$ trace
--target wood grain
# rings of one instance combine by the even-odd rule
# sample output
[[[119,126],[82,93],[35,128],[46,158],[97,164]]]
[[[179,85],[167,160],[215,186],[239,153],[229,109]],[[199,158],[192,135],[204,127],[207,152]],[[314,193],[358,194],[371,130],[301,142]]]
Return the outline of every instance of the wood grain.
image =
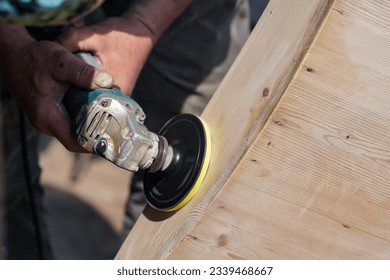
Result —
[[[189,258],[242,259],[390,259],[390,253],[390,78],[390,1],[357,1],[338,0],[334,5],[321,31],[270,118],[217,197],[188,236],[169,257],[173,259]]]
[[[173,215],[162,214],[147,207],[120,250],[117,255],[117,259],[166,259],[183,240],[187,238],[204,213],[209,211],[209,206],[219,194],[221,189],[229,179],[233,171],[261,130],[286,88],[289,84],[314,38],[333,1],[319,0],[271,0],[259,22],[227,75],[201,117],[210,125],[212,133],[212,144],[213,150],[210,168],[204,182],[202,191],[185,207]],[[192,255],[178,255],[186,259]]]

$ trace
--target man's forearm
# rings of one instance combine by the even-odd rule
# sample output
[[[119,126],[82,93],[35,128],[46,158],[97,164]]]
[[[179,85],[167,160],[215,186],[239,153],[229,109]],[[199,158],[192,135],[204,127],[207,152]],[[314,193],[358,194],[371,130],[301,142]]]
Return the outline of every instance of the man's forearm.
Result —
[[[184,12],[184,11],[193,0],[163,0],[165,1],[157,0],[137,0],[134,5],[132,5],[130,9],[124,13],[124,17],[137,19],[140,22],[148,29],[154,38],[155,41],[161,36],[168,27],[178,16]]]

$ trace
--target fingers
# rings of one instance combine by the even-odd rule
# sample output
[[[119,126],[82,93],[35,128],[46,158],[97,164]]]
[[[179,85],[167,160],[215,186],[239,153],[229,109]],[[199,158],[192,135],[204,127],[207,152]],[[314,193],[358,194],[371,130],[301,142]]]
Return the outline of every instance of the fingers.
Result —
[[[80,64],[80,59],[76,60],[73,57],[72,62],[72,67],[69,67],[63,77],[65,81],[88,89],[105,88],[111,88],[114,84],[114,80],[111,74],[101,69],[95,68],[83,62]],[[93,27],[86,27],[72,28],[65,32],[58,38],[58,42],[69,51],[73,53],[77,51],[89,51],[93,50],[95,34]],[[77,69],[74,72],[72,68]]]
[[[72,131],[70,122],[64,109],[60,104],[58,104],[56,110],[52,110],[48,118],[48,129],[51,135],[52,135],[58,139],[66,149],[72,152],[87,152],[77,141]]]
[[[82,51],[86,51],[90,49],[88,46],[90,45],[89,42],[94,35],[94,31],[92,27],[80,27],[76,28],[71,28],[62,34],[61,34],[57,40],[58,42],[71,52]]]

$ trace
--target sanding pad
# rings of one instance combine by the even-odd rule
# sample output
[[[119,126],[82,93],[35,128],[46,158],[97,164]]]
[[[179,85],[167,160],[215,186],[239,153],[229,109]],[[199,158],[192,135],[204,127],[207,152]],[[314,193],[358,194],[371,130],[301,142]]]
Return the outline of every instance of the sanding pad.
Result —
[[[209,130],[205,122],[195,115],[189,114],[182,114],[176,116],[166,123],[158,134],[165,137],[170,145],[173,149],[173,159],[168,168],[163,171],[158,171],[154,173],[146,172],[144,179],[144,189],[147,201],[152,207],[158,210],[168,212],[175,211],[186,205],[199,189],[207,171],[211,157],[211,138]]]

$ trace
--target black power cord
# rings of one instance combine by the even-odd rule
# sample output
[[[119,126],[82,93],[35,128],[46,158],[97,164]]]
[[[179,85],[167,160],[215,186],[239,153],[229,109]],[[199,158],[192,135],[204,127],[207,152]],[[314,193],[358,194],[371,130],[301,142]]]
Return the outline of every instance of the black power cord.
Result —
[[[42,232],[40,226],[38,212],[35,197],[34,187],[32,181],[31,172],[29,164],[28,146],[27,139],[26,126],[26,122],[24,114],[21,109],[19,109],[20,131],[20,136],[21,148],[23,164],[23,169],[26,181],[26,185],[32,218],[33,225],[36,237],[36,242],[38,253],[38,259],[44,259],[43,252],[43,237]]]

